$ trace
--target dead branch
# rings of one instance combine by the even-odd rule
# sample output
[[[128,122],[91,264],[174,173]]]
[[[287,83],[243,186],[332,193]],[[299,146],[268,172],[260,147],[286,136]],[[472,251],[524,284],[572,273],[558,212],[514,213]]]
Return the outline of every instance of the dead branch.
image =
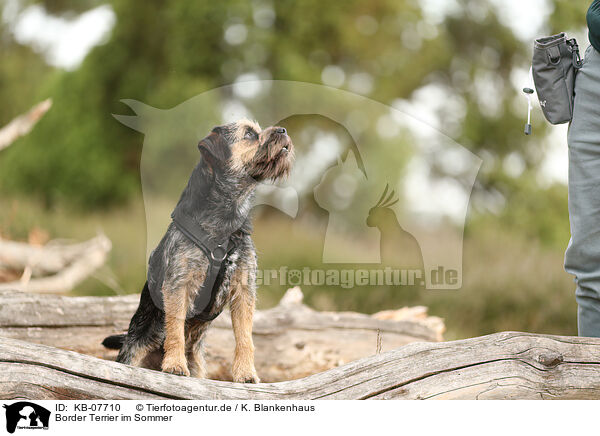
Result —
[[[4,127],[0,129],[0,151],[13,143],[16,139],[29,133],[33,127],[50,108],[52,105],[52,99],[47,99],[36,105],[28,112],[15,118],[8,124]]]
[[[399,310],[406,315],[395,320],[380,320],[372,316],[349,312],[318,312],[302,304],[302,293],[298,287],[289,290],[276,308],[256,311],[253,333],[256,350],[256,367],[263,381],[277,381],[301,378],[373,354],[377,351],[377,336],[380,331],[383,352],[416,341],[436,341],[442,339],[443,323],[438,317],[428,317],[421,309],[416,317],[407,310]],[[70,297],[28,294],[11,291],[0,291],[0,336],[9,337],[54,346],[113,360],[117,353],[100,346],[104,337],[125,331],[138,303],[139,295],[116,297]],[[209,377],[215,379],[230,380],[231,363],[235,345],[229,313],[225,312],[212,323],[205,340],[206,358]]]
[[[600,339],[504,332],[465,340],[440,343],[413,343],[398,349],[367,357],[327,371],[297,380],[253,385],[180,377],[156,371],[133,367],[51,347],[0,337],[0,399],[242,399],[246,400],[289,399],[600,399]]]
[[[0,240],[0,268],[11,270],[24,271],[21,280],[7,283],[0,283],[0,290],[12,290],[53,293],[69,291],[105,263],[107,255],[111,248],[111,242],[106,236],[100,235],[86,242],[77,244],[68,244],[50,243],[44,246],[37,246],[19,242]]]

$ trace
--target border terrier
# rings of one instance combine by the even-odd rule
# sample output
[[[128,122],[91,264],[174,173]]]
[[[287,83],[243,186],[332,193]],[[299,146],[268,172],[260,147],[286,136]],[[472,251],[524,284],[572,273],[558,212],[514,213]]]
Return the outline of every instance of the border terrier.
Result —
[[[262,130],[256,122],[242,120],[216,127],[198,145],[201,156],[173,213],[173,219],[161,241],[150,257],[147,280],[142,292],[139,305],[131,320],[127,334],[108,336],[102,343],[106,348],[119,349],[117,362],[161,370],[169,373],[204,378],[206,374],[202,352],[203,338],[212,320],[229,304],[236,345],[231,375],[235,382],[260,382],[254,366],[254,347],[252,337],[252,326],[256,295],[257,254],[251,237],[251,225],[248,217],[254,192],[258,183],[265,180],[277,180],[289,175],[294,158],[293,145],[284,127],[274,126]]]

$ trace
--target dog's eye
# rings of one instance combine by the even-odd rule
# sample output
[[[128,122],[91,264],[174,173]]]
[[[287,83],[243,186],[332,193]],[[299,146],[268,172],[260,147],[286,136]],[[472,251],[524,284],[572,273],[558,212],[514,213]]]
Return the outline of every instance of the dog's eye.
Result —
[[[245,133],[244,138],[249,139],[257,139],[258,137],[257,133],[252,130],[249,130]]]

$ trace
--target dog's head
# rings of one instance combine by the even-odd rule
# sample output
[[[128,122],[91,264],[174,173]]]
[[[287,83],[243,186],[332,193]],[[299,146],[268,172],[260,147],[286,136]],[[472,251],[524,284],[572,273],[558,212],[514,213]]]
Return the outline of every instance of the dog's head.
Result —
[[[244,119],[236,122],[213,128],[210,134],[200,142],[198,146],[211,172],[218,173],[232,173],[239,177],[250,177],[256,181],[260,181],[268,179],[275,180],[288,175],[291,169],[294,158],[293,144],[284,127],[275,126],[269,127],[264,130],[255,122]]]

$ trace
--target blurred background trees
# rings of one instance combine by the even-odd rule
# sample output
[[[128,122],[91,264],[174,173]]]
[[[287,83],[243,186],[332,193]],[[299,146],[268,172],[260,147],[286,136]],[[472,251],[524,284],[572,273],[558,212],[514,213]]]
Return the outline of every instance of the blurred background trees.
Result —
[[[111,267],[125,289],[135,293],[144,279],[144,231],[127,223],[143,221],[139,165],[143,136],[115,121],[111,114],[129,113],[120,100],[128,97],[165,110],[205,91],[241,80],[258,79],[291,80],[324,84],[357,93],[411,114],[423,120],[484,159],[471,200],[471,211],[466,229],[463,290],[454,292],[376,289],[351,294],[335,289],[305,290],[309,303],[328,308],[374,311],[400,305],[422,303],[431,307],[431,314],[444,316],[452,338],[503,329],[575,333],[575,316],[571,280],[562,270],[562,254],[569,236],[564,165],[566,138],[547,127],[538,108],[534,112],[534,137],[522,135],[527,105],[519,89],[526,84],[533,37],[563,31],[575,33],[583,49],[587,44],[584,31],[588,3],[565,0],[539,0],[521,10],[520,3],[491,0],[422,1],[388,0],[325,2],[314,0],[191,2],[156,0],[145,2],[86,0],[3,0],[0,48],[0,126],[44,98],[52,97],[55,105],[31,134],[0,155],[0,233],[19,239],[30,225],[44,226],[50,233],[73,235],[102,225],[115,244]],[[28,24],[44,35],[52,19],[71,23],[101,7],[109,27],[81,62],[61,63],[45,45],[26,37]],[[276,256],[287,257],[259,224],[257,230],[265,262]],[[344,138],[338,126],[319,120],[319,135],[329,131]],[[103,285],[87,283],[78,289],[83,293],[110,292]],[[289,253],[288,262],[301,264],[302,241],[296,241],[295,254]],[[277,300],[282,289],[265,289],[264,305]],[[432,161],[432,170],[444,177],[448,163]],[[287,219],[279,219],[269,229],[289,226]],[[532,14],[524,25],[518,14]],[[320,211],[313,203],[311,211],[318,218]],[[36,13],[45,19],[37,22],[30,17]]]

